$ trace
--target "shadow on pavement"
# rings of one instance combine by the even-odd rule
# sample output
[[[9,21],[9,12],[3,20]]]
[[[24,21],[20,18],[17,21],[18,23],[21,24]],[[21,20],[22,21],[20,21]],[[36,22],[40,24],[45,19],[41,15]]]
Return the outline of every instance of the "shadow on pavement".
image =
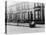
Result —
[[[7,25],[13,26],[24,27],[28,27],[30,26],[19,25],[15,25],[9,24]],[[37,25],[34,27],[31,28],[45,28],[45,25],[40,26],[38,25],[37,27]]]

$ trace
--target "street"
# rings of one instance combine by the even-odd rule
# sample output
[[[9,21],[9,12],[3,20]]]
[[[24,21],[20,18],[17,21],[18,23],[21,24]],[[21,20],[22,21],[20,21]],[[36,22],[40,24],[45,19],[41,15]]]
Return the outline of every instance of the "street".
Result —
[[[13,25],[7,25],[7,34],[16,34],[27,33],[33,33],[40,32],[44,32],[45,30],[44,26],[46,25],[36,24],[36,27],[35,28],[31,28],[28,26],[16,26],[15,24]],[[11,24],[13,24],[12,22]],[[27,25],[28,25],[28,24],[27,23]]]

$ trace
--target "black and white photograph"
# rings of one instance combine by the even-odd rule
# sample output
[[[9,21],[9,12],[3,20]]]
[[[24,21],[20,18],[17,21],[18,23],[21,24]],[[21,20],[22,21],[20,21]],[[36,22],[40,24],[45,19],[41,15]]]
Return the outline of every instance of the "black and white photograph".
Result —
[[[19,1],[21,2],[17,1],[5,1],[5,33],[8,34],[17,34],[30,33],[35,33],[39,32],[37,33],[41,32],[45,32],[45,4],[44,3],[36,2],[24,1]]]

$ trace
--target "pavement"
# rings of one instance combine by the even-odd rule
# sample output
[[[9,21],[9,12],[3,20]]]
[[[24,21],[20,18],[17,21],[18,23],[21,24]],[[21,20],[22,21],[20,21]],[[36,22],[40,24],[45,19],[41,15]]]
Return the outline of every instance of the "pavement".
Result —
[[[7,34],[37,33],[37,32],[45,32],[45,25],[42,24],[36,24],[36,26],[34,28],[30,28],[28,23],[25,24],[22,24],[20,23],[20,25],[22,25],[22,26],[15,26],[18,25],[16,23],[10,23],[11,24],[7,23],[8,25],[7,25]],[[23,25],[25,25],[23,26]],[[26,25],[26,26],[25,26]]]

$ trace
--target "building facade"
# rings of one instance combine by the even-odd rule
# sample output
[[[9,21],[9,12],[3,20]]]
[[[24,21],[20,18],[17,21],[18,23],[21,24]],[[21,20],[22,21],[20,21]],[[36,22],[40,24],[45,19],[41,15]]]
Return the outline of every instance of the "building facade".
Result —
[[[8,15],[9,19],[11,14],[11,18],[13,21],[18,21],[16,20],[21,21],[24,22],[22,21],[27,21],[28,19],[28,21],[32,19],[33,21],[36,20],[44,20],[44,14],[43,16],[44,10],[44,4],[42,3],[36,3],[24,2],[20,2],[22,3],[18,3],[11,7],[10,8],[10,12],[9,15],[10,13],[9,17]]]

